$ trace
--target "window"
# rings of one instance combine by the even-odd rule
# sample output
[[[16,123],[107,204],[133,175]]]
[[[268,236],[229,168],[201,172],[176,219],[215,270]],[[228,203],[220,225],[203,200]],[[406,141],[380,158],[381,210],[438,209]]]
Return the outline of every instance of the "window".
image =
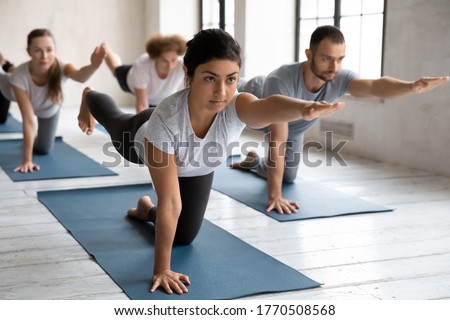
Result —
[[[220,28],[226,30],[229,34],[234,35],[234,0],[201,0],[201,29]]]
[[[296,57],[299,62],[305,59],[304,50],[309,47],[309,42],[311,34],[315,28],[321,25],[334,25],[340,28],[344,35],[346,40],[346,57],[343,63],[343,67],[359,73],[362,77],[369,78],[378,78],[382,72],[382,56],[384,13],[384,4],[385,0],[297,0],[297,34]]]

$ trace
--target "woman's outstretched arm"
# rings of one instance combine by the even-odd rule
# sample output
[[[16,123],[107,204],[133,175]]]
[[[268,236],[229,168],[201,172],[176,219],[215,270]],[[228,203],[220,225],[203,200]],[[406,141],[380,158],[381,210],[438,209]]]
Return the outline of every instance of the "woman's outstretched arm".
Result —
[[[310,121],[321,116],[329,115],[345,107],[343,102],[330,103],[323,101],[308,101],[280,95],[273,95],[263,99],[259,99],[252,95],[247,93],[242,93],[237,97],[236,104],[237,113],[241,121],[245,123],[252,128],[262,128],[274,123],[287,122],[302,119]]]
[[[97,46],[91,55],[91,63],[79,69],[72,64],[67,64],[64,70],[64,74],[68,77],[75,81],[82,83],[86,82],[95,72],[100,66],[104,59],[106,55],[105,50],[103,46]]]

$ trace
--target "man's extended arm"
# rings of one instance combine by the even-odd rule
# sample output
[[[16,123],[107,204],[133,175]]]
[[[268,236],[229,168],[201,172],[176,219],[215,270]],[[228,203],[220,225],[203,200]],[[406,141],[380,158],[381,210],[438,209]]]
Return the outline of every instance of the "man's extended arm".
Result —
[[[356,79],[351,81],[348,88],[348,92],[352,95],[359,98],[374,97],[385,99],[396,98],[418,93],[422,93],[430,91],[448,82],[450,77],[446,76],[444,77],[423,77],[415,81],[406,81],[390,77],[383,77],[374,80],[368,79]]]

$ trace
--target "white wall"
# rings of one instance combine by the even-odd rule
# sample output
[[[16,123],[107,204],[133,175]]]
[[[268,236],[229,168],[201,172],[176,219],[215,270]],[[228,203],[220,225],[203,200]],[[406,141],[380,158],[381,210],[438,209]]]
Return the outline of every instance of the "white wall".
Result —
[[[133,60],[143,49],[143,42],[146,36],[142,27],[144,17],[142,7],[142,0],[125,1],[117,0],[67,0],[63,1],[53,0],[0,0],[1,31],[0,36],[0,52],[17,65],[30,59],[26,52],[27,35],[34,28],[48,28],[54,33],[57,47],[57,56],[64,61],[72,63],[79,67],[89,63],[91,54],[96,45],[106,41],[123,56],[123,61]],[[121,93],[116,82],[104,64],[91,79],[86,83],[99,90],[114,94],[119,103],[124,104],[131,103],[128,95]],[[65,89],[65,105],[79,105],[80,95],[84,85],[69,80]]]
[[[365,102],[347,101],[346,109],[330,118],[354,124],[354,139],[344,147],[344,151],[369,158],[407,166],[450,176],[450,84],[428,93],[382,102],[375,100]],[[414,80],[422,76],[431,76],[450,75],[450,39],[448,35],[450,28],[450,2],[446,0],[415,0],[401,1],[387,0],[387,17],[385,33],[385,43],[384,74],[407,80]],[[307,139],[323,141],[323,134],[316,125],[307,135]]]
[[[259,75],[266,75],[273,70],[283,64],[289,63],[294,61],[294,49],[295,45],[293,41],[295,37],[295,0],[235,0],[235,37],[242,47],[244,61],[242,69],[242,77],[249,78]]]
[[[54,0],[0,0],[0,15],[1,19],[0,40],[0,52],[16,65],[29,60],[26,50],[27,35],[34,28],[48,28],[54,33],[57,47],[57,56],[64,61],[72,63],[79,67],[83,66],[89,63],[90,56],[95,46],[105,41],[115,51],[121,56],[123,63],[131,63],[141,54],[145,51],[145,42],[149,36],[157,32],[167,34],[178,33],[190,39],[197,30],[198,26],[198,5],[196,0]],[[68,81],[64,91],[65,97],[64,106],[78,106],[83,86],[89,85],[98,90],[112,95],[119,105],[135,105],[133,96],[122,91],[104,63],[85,85],[73,81]]]
[[[192,38],[194,34],[198,32],[199,24],[199,0],[144,0],[146,16],[145,23],[145,29],[148,34],[158,33],[165,34],[178,34],[184,37],[188,40]]]

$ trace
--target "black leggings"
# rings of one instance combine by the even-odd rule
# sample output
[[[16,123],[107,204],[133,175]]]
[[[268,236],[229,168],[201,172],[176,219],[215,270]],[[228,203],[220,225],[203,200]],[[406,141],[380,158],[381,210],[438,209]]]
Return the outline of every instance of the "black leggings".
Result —
[[[154,108],[144,110],[137,114],[125,113],[119,109],[115,102],[110,96],[94,91],[90,91],[86,97],[86,101],[92,114],[97,121],[106,129],[110,136],[113,144],[119,154],[127,160],[134,163],[143,164],[142,160],[139,157],[133,141],[137,131],[149,118],[152,113]]]
[[[134,146],[134,138],[137,131],[149,118],[154,108],[144,110],[137,114],[130,114],[122,112],[110,96],[98,92],[92,91],[86,95],[86,101],[93,116],[107,131],[110,135],[112,142],[119,154],[130,162],[142,164]],[[178,222],[174,242],[174,244],[181,245],[186,245],[191,243],[197,235],[200,229],[206,209],[213,180],[213,172],[207,175],[190,177],[179,177],[179,188],[182,205],[181,213]],[[157,207],[150,209],[149,215],[152,222],[156,221]]]
[[[10,101],[3,96],[1,92],[0,93],[0,124],[4,124],[6,122],[10,105]]]

